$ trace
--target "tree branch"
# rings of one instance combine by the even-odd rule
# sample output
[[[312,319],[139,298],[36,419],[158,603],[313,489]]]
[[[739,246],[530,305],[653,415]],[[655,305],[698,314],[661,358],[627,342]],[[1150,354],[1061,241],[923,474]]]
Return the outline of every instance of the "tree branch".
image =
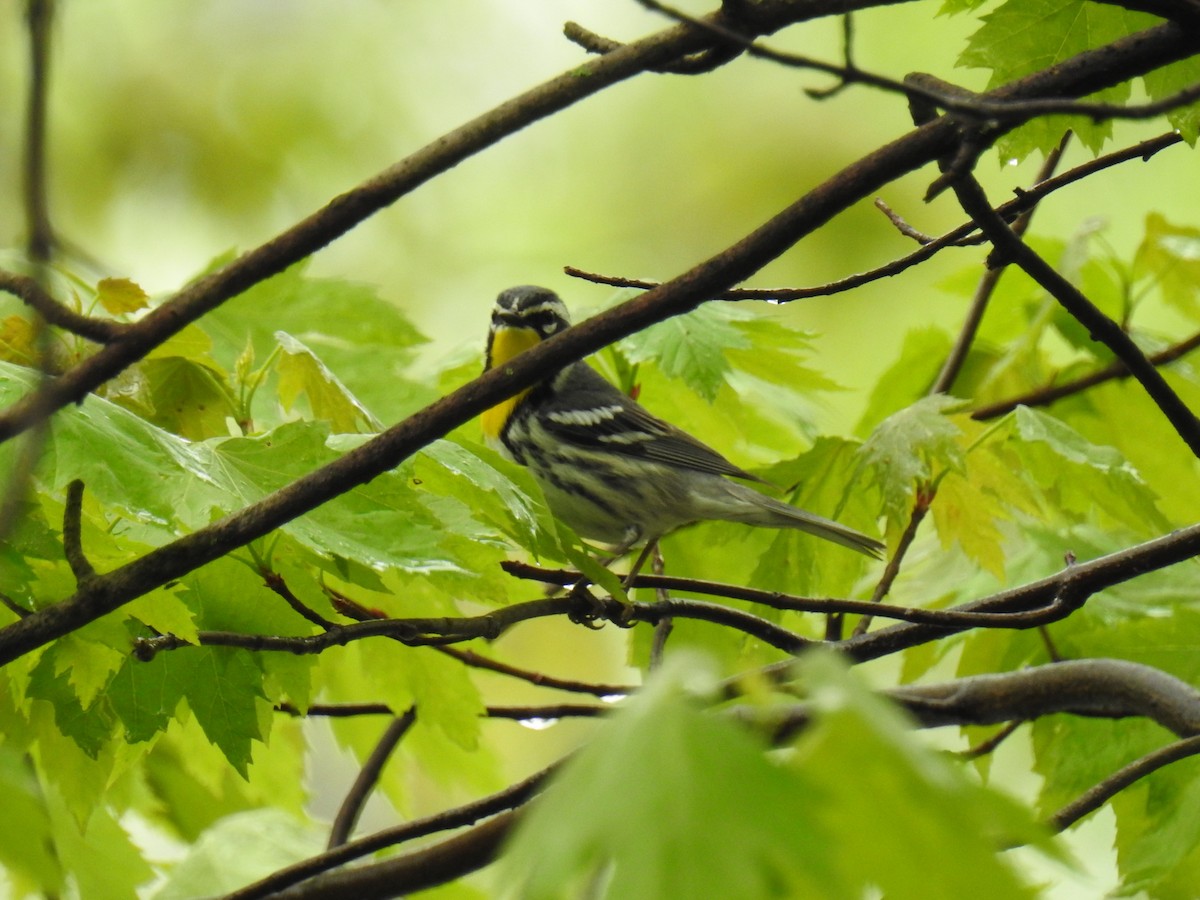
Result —
[[[416,707],[414,706],[392,720],[363,765],[339,808],[332,825],[327,848],[331,849],[345,844],[357,823],[369,796],[392,753],[416,721]]]
[[[1200,734],[1200,691],[1183,681],[1150,666],[1114,659],[1091,659],[1052,663],[1007,673],[972,676],[940,684],[903,686],[880,692],[905,708],[922,728],[1006,723],[1018,719],[1026,720],[1059,713],[1108,718],[1147,717],[1181,737]],[[807,702],[784,708],[740,707],[736,716],[759,727],[768,727],[777,743],[786,741],[809,722],[813,714]]]
[[[1014,397],[977,407],[971,413],[971,417],[981,422],[1000,417],[1020,406],[1036,407],[1049,405],[1059,400],[1079,393],[1112,380],[1129,378],[1131,374],[1128,368],[1121,362],[1117,361],[1094,372],[1056,385],[1051,385]],[[1200,331],[1186,339],[1146,357],[1153,366],[1169,364],[1200,347]]]
[[[951,184],[965,212],[979,225],[1003,260],[1017,265],[1046,290],[1087,329],[1093,340],[1099,341],[1111,350],[1143,387],[1194,455],[1200,458],[1200,421],[1170,386],[1128,334],[1034,251],[995,213],[983,190],[972,176],[953,179]]]
[[[34,278],[0,270],[0,290],[16,296],[41,316],[46,322],[97,343],[109,343],[118,339],[130,326],[123,323],[83,315],[54,299]]]
[[[1200,524],[1195,524],[1169,534],[1087,562],[1077,563],[1055,575],[995,594],[989,597],[959,606],[955,610],[965,613],[1007,613],[1045,608],[1057,596],[1085,595],[1120,584],[1144,574],[1184,561],[1200,554]],[[849,638],[836,646],[854,661],[860,662],[878,658],[964,630],[967,626],[949,625],[943,627],[903,623]]]

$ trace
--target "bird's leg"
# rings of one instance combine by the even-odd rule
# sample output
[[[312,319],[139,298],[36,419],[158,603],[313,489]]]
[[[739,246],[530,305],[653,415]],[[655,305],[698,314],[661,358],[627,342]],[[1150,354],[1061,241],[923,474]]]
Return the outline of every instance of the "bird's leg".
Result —
[[[653,639],[649,659],[649,668],[653,670],[660,667],[666,643],[673,629],[673,618],[669,616],[663,616],[655,625]],[[664,563],[661,551],[656,540],[652,545],[654,549],[652,564],[653,574],[660,575],[664,573]],[[656,601],[661,603],[670,598],[665,588],[659,587],[655,589]]]

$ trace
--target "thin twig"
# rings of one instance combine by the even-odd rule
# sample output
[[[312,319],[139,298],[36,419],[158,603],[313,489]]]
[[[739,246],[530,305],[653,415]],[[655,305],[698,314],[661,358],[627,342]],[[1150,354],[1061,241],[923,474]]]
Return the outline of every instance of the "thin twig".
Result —
[[[325,630],[335,627],[337,623],[327,619],[301,601],[292,591],[282,576],[275,572],[265,568],[260,568],[259,573],[268,588],[285,600],[294,611],[312,623]]]
[[[852,635],[859,636],[867,633],[874,615],[878,615],[878,606],[887,595],[899,574],[901,566],[936,495],[936,486],[931,483],[917,486],[910,516],[901,534],[894,552],[889,556],[883,572],[873,591],[870,603],[876,604],[876,611],[864,615],[856,625]]]
[[[384,766],[399,743],[415,723],[418,714],[414,706],[393,719],[367,758],[340,806],[332,824],[327,848],[331,849],[345,844],[357,823],[364,807],[379,778]]]
[[[129,326],[123,323],[83,315],[55,299],[34,278],[0,270],[0,290],[14,295],[39,314],[48,323],[97,343],[108,343],[118,339]]]
[[[988,304],[1004,272],[1004,268],[991,268],[985,270],[976,288],[965,319],[954,344],[930,390],[930,394],[945,394],[950,393],[974,342]],[[1035,186],[1051,178],[1061,159],[1070,137],[1070,132],[1066,132],[1059,144],[1046,158],[1035,179]],[[1011,226],[1013,234],[1022,238],[1027,231],[1032,219],[1035,209],[1031,208],[1016,219]]]
[[[787,66],[818,71],[837,76],[847,83],[860,83],[924,101],[949,112],[976,120],[1015,125],[1037,116],[1056,115],[1082,115],[1098,121],[1104,119],[1149,119],[1189,104],[1200,98],[1200,84],[1190,86],[1166,98],[1144,104],[1128,106],[1054,98],[1010,99],[998,100],[970,92],[940,90],[922,82],[899,81],[852,66],[831,64],[801,55],[772,49],[711,19],[700,19],[655,0],[638,0],[641,5],[710,33],[741,48],[749,55],[773,61]]]
[[[46,142],[47,102],[52,24],[54,13],[54,0],[28,0],[27,8],[30,54],[30,74],[26,113],[23,191],[27,228],[27,254],[35,262],[48,262],[56,243],[48,209],[46,178]]]
[[[782,303],[843,293],[872,282],[897,275],[930,258],[942,249],[983,241],[974,222],[969,221],[933,239],[913,252],[876,268],[821,285],[799,288],[751,288],[731,289],[714,294],[710,299],[723,301],[766,300]],[[996,211],[1008,221],[1031,209],[1050,194],[1106,169],[1135,159],[1148,160],[1163,149],[1182,142],[1181,136],[1173,131],[1090,160],[1031,189],[1016,189],[1017,197],[997,207]],[[564,273],[575,278],[614,287],[647,290],[659,287],[661,282],[591,272],[572,266],[564,266]],[[914,230],[914,236],[928,237]]]
[[[975,408],[971,413],[972,418],[981,421],[997,418],[1010,412],[1019,406],[1035,407],[1049,405],[1061,399],[1072,396],[1112,380],[1130,378],[1130,370],[1122,363],[1117,361],[1089,374],[1055,385],[1051,385],[1020,395]],[[1186,339],[1155,353],[1150,354],[1147,358],[1152,365],[1159,366],[1171,363],[1200,347],[1200,331]]]
[[[992,753],[1025,723],[1028,719],[1015,719],[1007,723],[987,739],[962,751],[959,756],[966,759],[976,759]]]
[[[1126,332],[1020,238],[994,211],[984,191],[971,176],[954,179],[952,186],[964,210],[980,226],[1004,261],[1016,264],[1053,297],[1069,313],[1084,326],[1093,339],[1102,343],[1126,366],[1146,391],[1193,454],[1200,458],[1200,421]]]
[[[95,578],[96,574],[95,569],[87,558],[82,546],[81,532],[82,528],[82,503],[84,491],[84,483],[76,478],[68,484],[66,494],[63,518],[63,544],[65,558],[78,584],[82,585]]]
[[[527,682],[536,686],[605,698],[626,696],[636,692],[638,688],[634,685],[606,684],[561,678],[503,663],[467,649],[445,646],[439,646],[434,649],[471,667],[483,669]]]
[[[517,706],[485,706],[484,717],[518,721],[546,721],[564,718],[588,718],[602,716],[612,712],[613,706],[589,704],[545,704]],[[276,703],[275,711],[297,717],[309,716],[335,718],[350,718],[364,716],[396,716],[395,712],[388,704],[378,703],[313,704],[303,711],[292,703]]]
[[[1057,582],[1060,588],[1043,596],[1045,601],[1009,612],[974,612],[976,606],[987,601],[976,601],[958,608],[939,610],[896,606],[868,601],[802,597],[718,582],[674,576],[642,575],[634,578],[632,587],[661,588],[751,602],[782,610],[826,614],[851,614],[891,619],[907,623],[956,628],[996,628],[1029,629],[1066,617],[1086,599],[1087,591],[1076,591],[1075,586]],[[551,584],[578,584],[586,577],[576,571],[543,569],[525,563],[507,562],[504,568],[515,576]]]

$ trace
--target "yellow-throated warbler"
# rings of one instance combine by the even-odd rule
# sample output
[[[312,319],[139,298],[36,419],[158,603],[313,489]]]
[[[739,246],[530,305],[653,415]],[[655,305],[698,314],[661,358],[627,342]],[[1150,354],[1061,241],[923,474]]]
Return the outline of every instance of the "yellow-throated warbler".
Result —
[[[799,529],[871,556],[881,556],[883,544],[848,527],[771,498],[725,477],[759,481],[695,438],[649,413],[583,362],[575,362],[482,414],[482,424],[488,442],[518,463],[528,467],[542,489],[553,513],[581,536],[626,549],[642,541],[655,540],[674,529],[701,520],[716,519],[770,527]],[[569,327],[568,311],[557,295],[548,289],[521,285],[500,293],[493,311],[487,344],[486,369],[502,365],[516,354]]]

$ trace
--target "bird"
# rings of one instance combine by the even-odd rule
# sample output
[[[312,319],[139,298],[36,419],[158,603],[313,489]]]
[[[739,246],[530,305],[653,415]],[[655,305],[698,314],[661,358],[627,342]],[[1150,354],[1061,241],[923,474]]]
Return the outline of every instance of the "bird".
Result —
[[[485,441],[504,456],[527,468],[542,490],[551,512],[582,538],[615,547],[617,557],[644,542],[648,547],[669,532],[702,520],[723,520],[757,526],[798,529],[871,557],[881,558],[885,545],[849,527],[775,499],[740,482],[763,482],[693,436],[650,413],[585,362],[577,361],[547,373],[540,381],[482,413],[481,422]],[[552,290],[525,284],[501,291],[493,308],[486,346],[485,371],[501,366],[521,352],[571,326],[566,304]]]

